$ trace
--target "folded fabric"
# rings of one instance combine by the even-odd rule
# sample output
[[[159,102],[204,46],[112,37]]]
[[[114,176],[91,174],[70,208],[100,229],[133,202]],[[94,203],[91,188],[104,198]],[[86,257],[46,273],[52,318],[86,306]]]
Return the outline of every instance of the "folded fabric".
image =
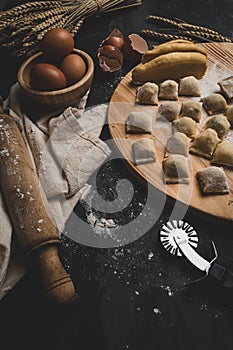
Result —
[[[21,90],[17,83],[12,86],[8,99],[4,103],[4,107],[15,120],[19,127],[27,145],[38,175],[42,191],[49,211],[60,232],[63,230],[65,223],[81,196],[87,185],[88,180],[93,173],[99,168],[111,153],[109,148],[99,137],[106,117],[107,109],[107,105],[105,104],[93,107],[84,111],[87,99],[87,95],[81,100],[77,108],[69,107],[63,112],[54,111],[54,113],[38,116],[38,110],[36,122],[31,115],[26,115],[22,107],[22,101]],[[0,300],[20,280],[27,270],[26,262],[17,243],[17,239],[14,232],[0,192]]]

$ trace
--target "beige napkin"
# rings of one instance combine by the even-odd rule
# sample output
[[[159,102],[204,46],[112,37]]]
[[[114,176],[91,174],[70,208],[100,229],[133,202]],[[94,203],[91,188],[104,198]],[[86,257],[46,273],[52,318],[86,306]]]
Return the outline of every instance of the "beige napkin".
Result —
[[[107,109],[107,105],[96,106],[84,111],[87,99],[87,95],[81,100],[77,108],[69,107],[64,111],[49,113],[38,118],[38,110],[37,113],[37,121],[33,122],[22,110],[22,99],[21,90],[17,83],[11,89],[8,99],[4,102],[4,107],[17,122],[28,147],[31,156],[37,171],[42,190],[47,198],[46,202],[49,210],[60,232],[62,232],[66,221],[86,188],[88,180],[91,176],[106,159],[110,154],[110,149],[99,137],[101,131],[106,117]],[[0,300],[18,282],[25,273],[27,269],[23,256],[17,243],[7,211],[4,205],[1,193],[0,194]]]

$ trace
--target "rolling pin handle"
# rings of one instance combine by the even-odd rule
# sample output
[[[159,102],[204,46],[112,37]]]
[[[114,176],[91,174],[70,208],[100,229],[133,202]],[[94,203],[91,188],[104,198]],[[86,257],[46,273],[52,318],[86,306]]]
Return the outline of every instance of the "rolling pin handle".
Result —
[[[35,250],[30,254],[32,259],[33,264],[39,276],[38,276],[42,284],[42,288],[43,298],[48,304],[58,306],[65,306],[71,304],[74,300],[75,295],[75,291],[74,286],[70,277],[65,270],[59,258],[57,248],[57,244],[49,244]]]

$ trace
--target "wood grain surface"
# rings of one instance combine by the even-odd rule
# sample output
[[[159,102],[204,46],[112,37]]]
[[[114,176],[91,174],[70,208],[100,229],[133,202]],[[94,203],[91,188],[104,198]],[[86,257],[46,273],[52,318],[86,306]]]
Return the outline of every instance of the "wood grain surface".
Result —
[[[131,81],[131,71],[122,80],[114,92],[110,102],[108,117],[109,129],[116,146],[122,155],[136,172],[159,190],[172,198],[188,205],[204,213],[227,220],[233,221],[233,170],[225,169],[230,190],[230,193],[226,195],[203,195],[200,190],[196,175],[197,171],[210,165],[210,161],[194,155],[189,154],[190,176],[190,184],[174,184],[168,185],[164,183],[162,167],[162,162],[165,152],[167,140],[172,131],[170,123],[157,117],[158,106],[145,106],[135,104],[135,98],[137,86],[133,85]],[[204,77],[200,80],[200,84],[203,97],[213,92],[220,92],[217,82],[221,79],[225,78],[233,74],[233,44],[225,43],[205,43],[204,46],[208,54],[208,69]],[[125,134],[125,121],[130,111],[146,111],[152,115],[154,127],[152,135],[144,134]],[[152,138],[155,143],[156,162],[153,163],[135,166],[133,160],[132,147],[132,143],[137,140],[146,137]],[[203,109],[201,122],[197,124],[197,129],[200,130],[203,123],[208,116]],[[200,100],[200,98],[195,98],[179,97],[179,102],[187,100]],[[226,139],[233,142],[233,130],[230,131]],[[159,101],[159,106],[162,102],[163,101]]]

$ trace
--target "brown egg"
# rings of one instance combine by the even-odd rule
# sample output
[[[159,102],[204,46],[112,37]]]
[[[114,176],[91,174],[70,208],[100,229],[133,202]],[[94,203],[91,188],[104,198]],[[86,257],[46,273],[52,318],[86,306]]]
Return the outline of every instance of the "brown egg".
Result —
[[[86,72],[86,64],[80,55],[76,54],[71,54],[66,56],[63,60],[60,65],[60,68],[66,77],[69,86],[77,82],[82,79]]]
[[[43,91],[47,91],[58,90],[66,87],[67,85],[67,80],[65,76],[61,70],[55,66],[47,63],[39,63],[34,65],[31,71],[30,76],[30,84],[32,88],[38,90]]]
[[[66,30],[62,28],[54,28],[50,30],[44,35],[44,36],[41,41],[41,49],[46,59],[51,61],[52,62],[57,62],[63,59],[64,57],[72,52],[74,47],[74,40],[71,34]]]

